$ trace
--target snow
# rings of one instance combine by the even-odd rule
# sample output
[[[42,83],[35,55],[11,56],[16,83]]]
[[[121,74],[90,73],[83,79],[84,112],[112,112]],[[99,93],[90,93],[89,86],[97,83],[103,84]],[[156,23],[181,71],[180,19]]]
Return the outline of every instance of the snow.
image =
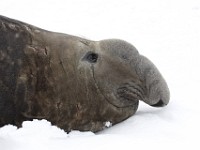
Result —
[[[112,123],[109,121],[108,120],[105,124],[105,128],[106,127],[108,128],[112,126]]]
[[[72,150],[79,149],[84,150],[97,149],[151,149],[155,150],[160,149],[199,149],[200,121],[200,108],[199,110],[200,102],[199,98],[200,72],[199,68],[200,64],[199,54],[200,46],[200,0],[168,0],[164,1],[158,0],[59,0],[40,1],[20,0],[1,0],[1,5],[0,14],[9,17],[13,18],[53,31],[61,32],[88,38],[94,40],[98,40],[110,38],[116,38],[123,39],[131,43],[138,49],[140,53],[146,56],[154,62],[165,78],[168,83],[171,94],[171,100],[168,106],[164,108],[153,108],[141,102],[138,110],[136,114],[123,122],[111,127],[108,121],[105,125],[109,127],[101,132],[97,133],[73,131],[68,134],[45,120],[35,120],[31,122],[24,122],[22,128],[18,129],[16,127],[9,125],[0,128],[0,150],[53,150],[57,149],[61,150],[68,149]]]

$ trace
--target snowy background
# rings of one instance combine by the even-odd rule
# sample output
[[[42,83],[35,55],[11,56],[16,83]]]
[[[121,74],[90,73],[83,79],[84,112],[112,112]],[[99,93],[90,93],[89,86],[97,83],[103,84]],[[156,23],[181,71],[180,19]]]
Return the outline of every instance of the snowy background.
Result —
[[[134,116],[119,124],[96,134],[89,132],[84,132],[74,131],[69,134],[54,126],[45,120],[35,120],[32,122],[23,122],[23,128],[18,129],[10,125],[0,128],[0,150],[56,150],[67,150],[65,149],[73,150],[77,149],[86,150],[94,149],[98,150],[107,149],[151,149],[155,150],[159,149],[200,149],[199,137],[200,133],[200,100],[199,96],[200,76],[200,0],[50,0],[46,1],[38,0],[31,1],[27,0],[1,0],[0,5],[0,14],[26,22],[48,30],[70,34],[88,38],[94,40],[113,38],[123,39],[131,43],[138,49],[140,53],[146,56],[155,63],[167,81],[171,92],[171,100],[168,106],[164,108],[153,108],[141,102],[137,112]]]

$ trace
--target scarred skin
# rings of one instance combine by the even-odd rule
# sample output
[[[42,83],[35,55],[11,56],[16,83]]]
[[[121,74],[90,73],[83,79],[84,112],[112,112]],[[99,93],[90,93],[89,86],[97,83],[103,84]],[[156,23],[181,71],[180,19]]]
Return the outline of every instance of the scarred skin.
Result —
[[[114,39],[98,41],[91,41],[82,38],[60,33],[50,32],[19,21],[0,16],[0,126],[11,124],[16,125],[20,127],[23,121],[35,119],[47,119],[47,120],[68,132],[72,130],[91,131],[96,132],[105,128],[105,122],[110,121],[113,125],[126,119],[134,114],[138,108],[139,100],[141,100],[152,106],[160,107],[168,104],[169,100],[169,90],[165,81],[155,66],[145,57],[139,54],[137,50],[130,44],[124,41]]]

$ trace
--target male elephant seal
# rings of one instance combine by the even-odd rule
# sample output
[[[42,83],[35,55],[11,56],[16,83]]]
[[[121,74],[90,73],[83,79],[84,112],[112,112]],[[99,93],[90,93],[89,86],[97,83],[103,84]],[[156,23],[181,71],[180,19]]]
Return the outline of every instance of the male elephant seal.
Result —
[[[155,66],[145,57],[139,54],[135,47],[125,41],[113,39],[98,41],[91,41],[82,38],[64,34],[51,32],[41,29],[25,23],[0,16],[0,126],[7,124],[12,124],[20,127],[23,121],[35,119],[46,119],[55,125],[67,131],[73,130],[90,131],[96,132],[105,128],[105,124],[108,120],[113,124],[123,121],[134,114],[138,107],[139,99],[152,106],[160,107],[169,103],[169,91],[165,81]]]

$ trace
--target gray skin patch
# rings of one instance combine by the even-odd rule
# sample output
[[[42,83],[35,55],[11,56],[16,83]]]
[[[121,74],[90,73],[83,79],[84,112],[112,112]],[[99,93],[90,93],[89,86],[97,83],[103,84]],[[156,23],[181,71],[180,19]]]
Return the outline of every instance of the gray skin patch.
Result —
[[[0,111],[0,127],[8,124],[12,124],[20,127],[23,121],[37,119],[45,119],[68,132],[72,130],[89,131],[97,132],[109,126],[107,121],[114,125],[126,119],[134,114],[138,108],[139,100],[141,100],[152,106],[159,107],[167,105],[169,101],[169,90],[164,79],[152,62],[145,57],[140,55],[134,46],[124,41],[113,39],[98,41],[93,41],[65,34],[47,31],[19,21],[0,16]]]

